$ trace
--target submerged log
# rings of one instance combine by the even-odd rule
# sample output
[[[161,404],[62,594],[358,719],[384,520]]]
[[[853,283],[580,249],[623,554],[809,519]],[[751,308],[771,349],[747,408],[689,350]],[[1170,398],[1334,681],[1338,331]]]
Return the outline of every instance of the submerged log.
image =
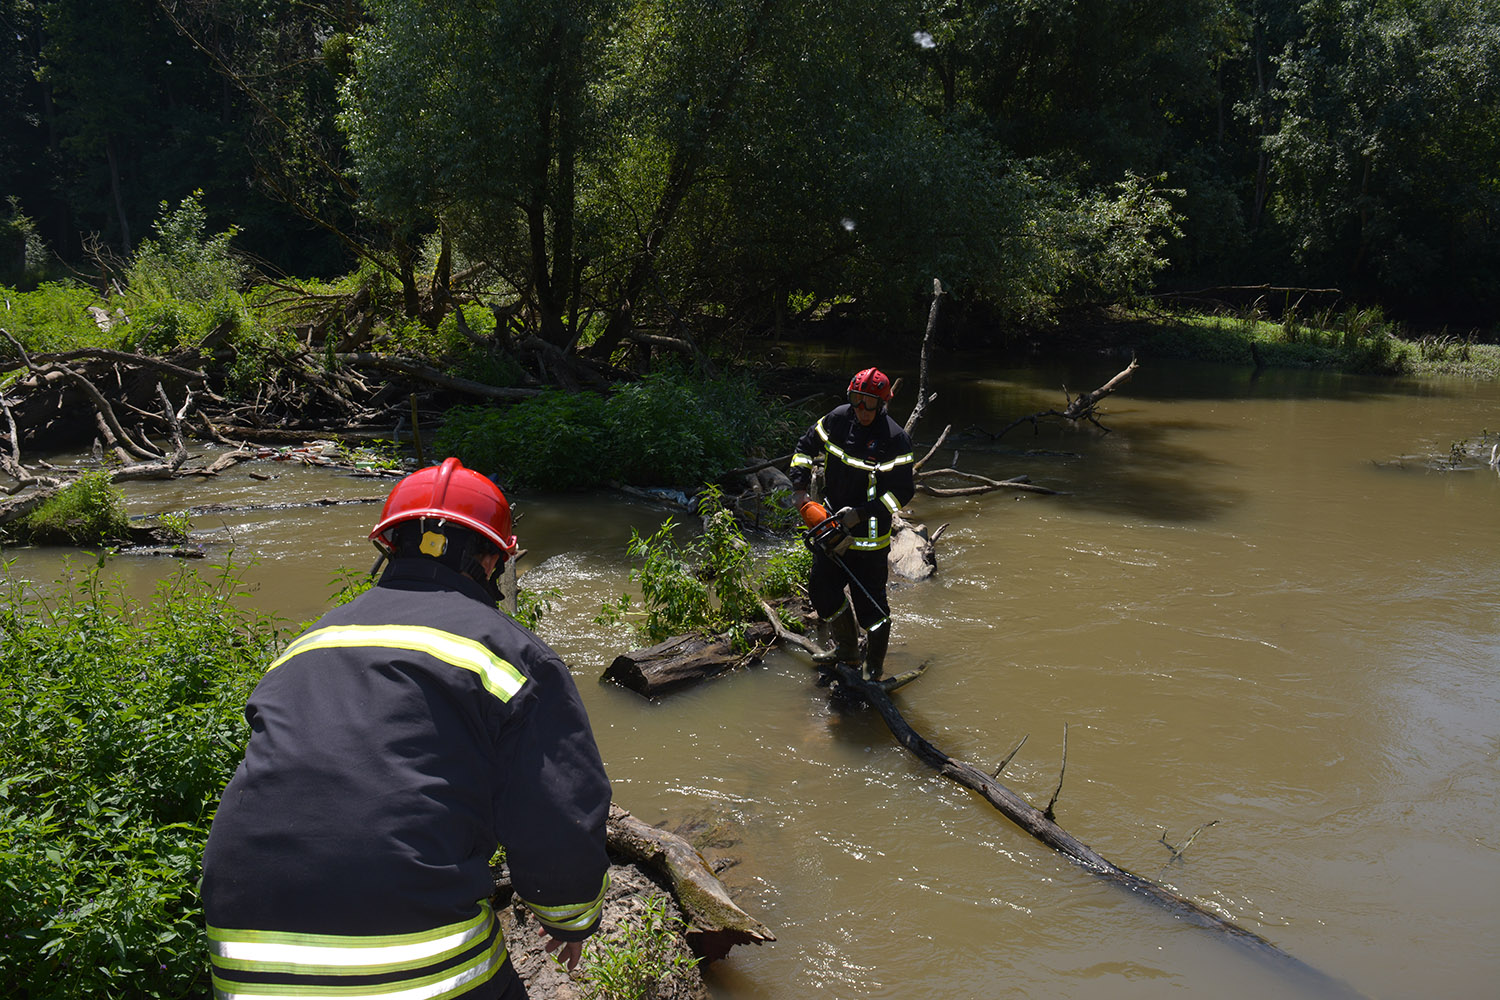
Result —
[[[1286,953],[1270,941],[1158,883],[1116,865],[1058,825],[1051,815],[1051,808],[1039,810],[992,775],[968,763],[954,759],[914,731],[891,701],[889,687],[881,682],[863,680],[858,671],[842,664],[834,665],[836,696],[865,702],[877,710],[896,741],[945,778],[977,793],[1025,832],[1090,873],[1150,900],[1176,917],[1218,933],[1248,951],[1253,956],[1331,997],[1352,998],[1361,996],[1348,985]]]

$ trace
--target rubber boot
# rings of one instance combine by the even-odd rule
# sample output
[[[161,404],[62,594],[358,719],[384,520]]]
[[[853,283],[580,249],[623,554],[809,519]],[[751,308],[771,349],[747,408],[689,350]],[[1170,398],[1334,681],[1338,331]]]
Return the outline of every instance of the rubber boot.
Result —
[[[882,677],[884,660],[888,649],[890,634],[890,623],[886,623],[867,633],[866,659],[861,673],[865,680],[876,681]]]
[[[814,663],[856,663],[858,659],[858,631],[852,610],[847,602],[828,623],[830,634],[835,644],[832,650],[813,655]]]

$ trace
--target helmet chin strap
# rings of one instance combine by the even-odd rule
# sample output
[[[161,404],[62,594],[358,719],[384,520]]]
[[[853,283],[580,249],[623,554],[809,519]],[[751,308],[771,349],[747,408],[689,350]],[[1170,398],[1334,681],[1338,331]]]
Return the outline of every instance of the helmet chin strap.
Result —
[[[505,562],[503,558],[496,562],[494,569],[487,572],[482,562],[471,553],[465,553],[463,565],[460,571],[481,586],[492,604],[498,607],[504,598],[500,587],[500,580],[503,573]]]

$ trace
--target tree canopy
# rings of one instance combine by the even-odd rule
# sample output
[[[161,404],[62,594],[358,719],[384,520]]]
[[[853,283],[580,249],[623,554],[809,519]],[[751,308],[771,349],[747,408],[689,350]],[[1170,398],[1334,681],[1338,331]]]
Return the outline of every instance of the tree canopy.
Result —
[[[900,331],[920,326],[932,277],[941,277],[961,315],[991,320],[1043,320],[1073,306],[1196,284],[1316,284],[1432,320],[1492,323],[1500,282],[1500,10],[1482,0],[1189,0],[1125,5],[1098,0],[971,5],[947,0],[547,0],[445,4],[422,0],[132,0],[103,6],[74,0],[2,0],[0,78],[8,93],[0,132],[1,282],[36,280],[38,238],[70,264],[135,249],[160,206],[200,190],[210,221],[275,270],[319,277],[370,265],[400,281],[405,313],[435,327],[457,302],[479,297],[549,344],[609,357],[623,346],[740,334],[839,309]]]

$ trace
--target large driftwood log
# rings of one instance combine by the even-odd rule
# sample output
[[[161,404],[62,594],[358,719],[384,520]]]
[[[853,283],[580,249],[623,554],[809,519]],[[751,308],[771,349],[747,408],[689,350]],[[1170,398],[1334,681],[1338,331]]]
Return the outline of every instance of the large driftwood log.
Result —
[[[1092,874],[1146,898],[1181,919],[1222,934],[1260,960],[1317,988],[1327,997],[1353,998],[1361,996],[1346,984],[1306,964],[1278,948],[1272,942],[1160,884],[1118,866],[1058,825],[1053,818],[1051,806],[1041,811],[999,781],[1004,762],[995,775],[949,756],[915,731],[892,703],[888,684],[863,680],[857,670],[841,664],[834,666],[836,697],[861,700],[876,708],[896,741],[944,777],[980,795],[1022,830]]]
[[[618,655],[601,676],[645,696],[653,697],[682,685],[706,679],[757,661],[775,634],[768,623],[754,623],[744,631],[751,646],[749,652],[736,652],[727,636],[707,637],[695,634],[673,637],[654,646]]]
[[[683,838],[645,823],[617,805],[611,805],[607,829],[608,845],[611,854],[645,866],[667,879],[688,924],[687,937],[695,953],[710,961],[720,959],[736,944],[759,944],[777,939],[769,929],[734,903],[723,884],[709,868],[701,854]]]

